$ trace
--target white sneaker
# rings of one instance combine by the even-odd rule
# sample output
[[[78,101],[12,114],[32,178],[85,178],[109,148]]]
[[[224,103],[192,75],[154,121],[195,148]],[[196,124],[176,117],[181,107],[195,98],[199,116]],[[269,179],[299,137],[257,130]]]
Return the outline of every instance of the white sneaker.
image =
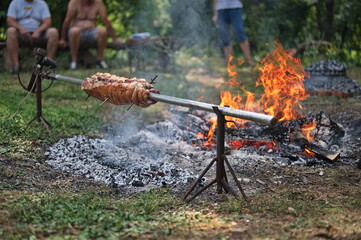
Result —
[[[77,62],[73,61],[72,61],[70,65],[70,70],[76,70],[77,68]]]
[[[98,69],[109,69],[110,67],[104,62],[106,61],[100,60],[98,60],[96,65]]]

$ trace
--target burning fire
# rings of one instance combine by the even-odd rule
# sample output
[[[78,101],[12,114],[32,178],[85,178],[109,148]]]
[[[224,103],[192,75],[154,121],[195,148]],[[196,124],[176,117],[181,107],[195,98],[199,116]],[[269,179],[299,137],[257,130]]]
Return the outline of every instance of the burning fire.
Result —
[[[294,58],[285,51],[279,42],[275,42],[278,47],[272,51],[274,52],[268,54],[261,62],[261,66],[259,68],[261,75],[257,82],[257,86],[262,85],[264,88],[264,93],[260,100],[266,114],[275,116],[280,120],[288,120],[300,118],[303,115],[298,112],[298,108],[302,108],[298,102],[307,99],[307,94],[303,82],[305,76],[310,77],[303,69],[300,59]]]
[[[306,138],[309,142],[312,142],[314,138],[315,137],[311,135],[312,130],[314,130],[315,129],[317,125],[315,121],[313,121],[309,123],[304,123],[302,126],[302,132]]]
[[[231,87],[239,87],[239,90],[246,96],[245,101],[239,93],[234,97],[230,91],[224,91],[220,92],[221,102],[219,105],[248,111],[259,112],[263,112],[269,115],[275,116],[279,120],[290,120],[299,118],[304,116],[298,111],[302,108],[300,101],[305,100],[308,96],[303,83],[305,77],[310,77],[304,70],[300,60],[291,56],[288,52],[284,50],[282,46],[279,42],[275,42],[276,48],[261,61],[258,67],[261,74],[256,83],[257,86],[264,86],[264,93],[257,102],[254,93],[247,91],[244,86],[238,78],[238,74],[236,70],[237,66],[243,64],[244,60],[238,60],[236,65],[233,55],[229,59],[227,68],[229,79],[226,84]],[[227,123],[226,127],[230,128],[235,127],[244,126],[245,120],[226,116]],[[211,120],[212,125],[207,136],[208,142],[204,145],[209,145],[213,138],[213,132],[217,125],[216,119]],[[315,123],[311,126],[304,126],[304,133],[307,138],[312,140],[310,133],[315,127]]]

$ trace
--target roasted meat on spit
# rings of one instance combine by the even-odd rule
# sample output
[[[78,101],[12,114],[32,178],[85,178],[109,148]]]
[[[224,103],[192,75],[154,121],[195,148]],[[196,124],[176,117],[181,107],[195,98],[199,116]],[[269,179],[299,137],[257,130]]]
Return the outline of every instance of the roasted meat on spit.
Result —
[[[100,100],[109,102],[116,105],[126,105],[134,103],[136,105],[144,108],[156,103],[156,102],[149,99],[148,96],[149,92],[156,93],[160,92],[144,79],[134,78],[127,78],[118,76],[108,73],[97,73],[92,76],[85,79],[81,84],[82,88],[87,94],[96,98]]]

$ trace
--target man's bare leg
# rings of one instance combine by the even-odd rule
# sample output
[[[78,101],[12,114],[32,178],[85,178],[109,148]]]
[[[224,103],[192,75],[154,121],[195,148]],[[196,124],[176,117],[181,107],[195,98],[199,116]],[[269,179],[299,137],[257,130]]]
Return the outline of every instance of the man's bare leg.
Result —
[[[76,27],[73,27],[70,29],[69,44],[71,55],[71,61],[76,62],[78,58],[78,52],[80,44],[81,34],[81,33],[80,29]]]
[[[7,30],[7,37],[6,41],[7,51],[10,57],[13,67],[18,67],[19,65],[19,51],[18,34],[17,30],[13,27],[9,27]]]
[[[233,51],[233,49],[231,45],[227,45],[229,46],[225,46],[223,49],[224,54],[227,61],[227,63],[229,59],[232,55]]]
[[[249,65],[253,65],[253,61],[251,57],[250,50],[249,41],[247,40],[245,40],[240,42],[240,47],[242,51],[246,58],[246,60]]]
[[[49,28],[47,31],[47,37],[46,35],[47,43],[47,56],[50,58],[54,59],[54,58],[56,54],[58,43],[59,37],[58,30],[55,28]]]
[[[97,29],[97,59],[99,60],[103,60],[104,58],[104,54],[107,44],[107,33],[106,29],[102,28],[98,28],[100,29]]]

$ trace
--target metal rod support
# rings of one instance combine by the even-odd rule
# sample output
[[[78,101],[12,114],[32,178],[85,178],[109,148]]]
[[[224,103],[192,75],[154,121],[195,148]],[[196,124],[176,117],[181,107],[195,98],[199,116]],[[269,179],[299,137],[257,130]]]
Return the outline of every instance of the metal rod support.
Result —
[[[154,101],[160,102],[182,106],[195,109],[211,112],[215,112],[214,111],[213,107],[217,107],[222,114],[226,116],[230,116],[243,119],[252,121],[267,125],[273,125],[278,121],[275,117],[259,113],[230,108],[216,105],[202,102],[174,97],[155,93],[149,93],[148,98]],[[47,73],[42,75],[41,77],[51,79],[60,80],[72,83],[80,84],[84,81],[81,79],[74,78],[51,73]]]

